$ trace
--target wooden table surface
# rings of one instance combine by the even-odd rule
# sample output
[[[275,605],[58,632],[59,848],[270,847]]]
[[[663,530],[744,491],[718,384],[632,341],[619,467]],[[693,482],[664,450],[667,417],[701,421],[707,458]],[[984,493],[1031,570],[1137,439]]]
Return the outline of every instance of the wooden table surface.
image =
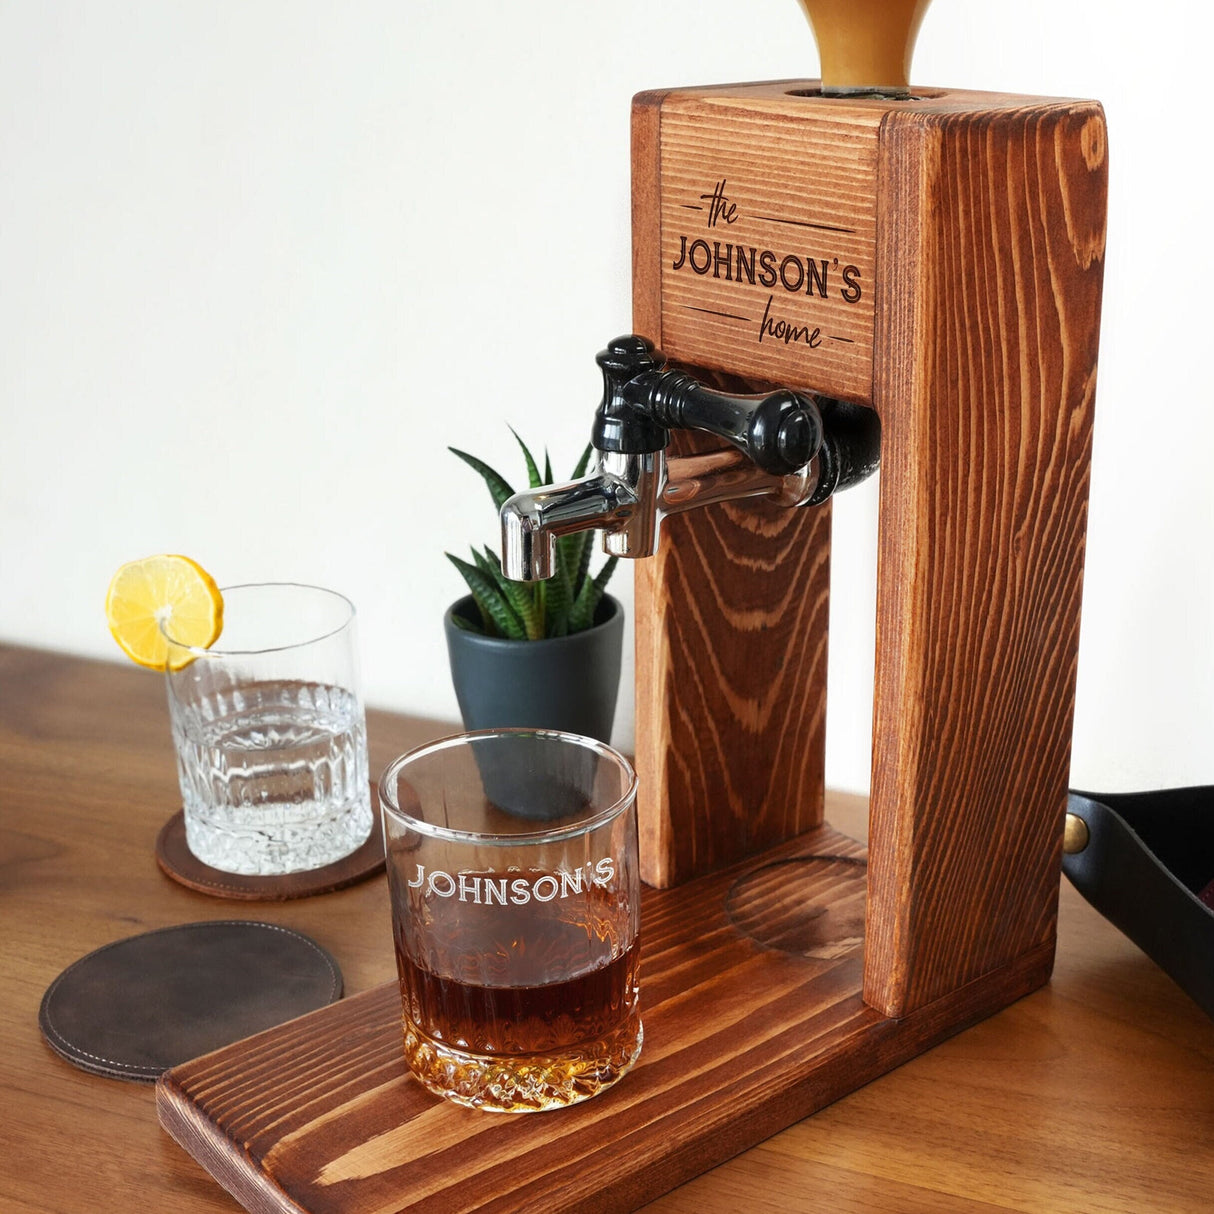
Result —
[[[727,1211],[854,1212],[1064,1211],[1193,1212],[1214,1208],[1214,1024],[1139,951],[1098,915],[1063,881],[1057,969],[1049,987],[646,1207],[656,1214],[714,1214]],[[310,935],[337,956],[350,995],[394,978],[386,887],[382,877],[338,893],[282,904],[225,902],[192,892],[163,877],[152,856],[156,832],[179,804],[163,686],[158,676],[131,667],[0,645],[0,919],[6,975],[0,1001],[0,1212],[154,1211],[229,1212],[240,1209],[157,1125],[151,1086],[93,1077],[70,1066],[43,1043],[36,1022],[41,995],[62,968],[101,945],[150,929],[203,919],[252,918],[292,926]],[[370,712],[371,768],[377,773],[395,753],[447,730],[438,723]],[[834,795],[827,802],[831,823],[860,838],[864,831],[864,799]]]

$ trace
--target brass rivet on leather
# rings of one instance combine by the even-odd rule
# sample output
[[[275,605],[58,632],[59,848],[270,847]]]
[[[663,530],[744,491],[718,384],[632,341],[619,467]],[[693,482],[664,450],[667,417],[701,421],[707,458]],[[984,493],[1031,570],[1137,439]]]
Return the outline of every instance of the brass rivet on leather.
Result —
[[[1080,853],[1087,847],[1090,839],[1090,833],[1086,821],[1077,814],[1067,812],[1065,820],[1063,847],[1063,852],[1068,855]]]

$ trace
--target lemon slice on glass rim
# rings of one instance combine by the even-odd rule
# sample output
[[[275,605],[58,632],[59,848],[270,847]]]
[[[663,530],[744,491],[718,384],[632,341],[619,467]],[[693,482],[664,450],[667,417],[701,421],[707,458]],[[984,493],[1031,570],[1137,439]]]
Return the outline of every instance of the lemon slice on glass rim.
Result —
[[[181,645],[207,649],[219,637],[223,624],[223,597],[213,577],[194,561],[182,555],[161,554],[123,564],[114,575],[106,595],[106,617],[112,636],[128,657],[139,665],[158,670],[181,668],[193,660],[193,655],[176,649],[172,658],[161,626],[169,627],[174,641]]]

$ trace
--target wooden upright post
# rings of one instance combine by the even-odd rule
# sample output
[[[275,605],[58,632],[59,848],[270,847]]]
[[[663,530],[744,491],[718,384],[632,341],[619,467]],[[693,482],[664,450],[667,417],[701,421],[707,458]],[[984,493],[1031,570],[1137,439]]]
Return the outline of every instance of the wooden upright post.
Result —
[[[883,424],[878,583],[878,615],[865,998],[889,1016],[901,1016],[1021,957],[1036,955],[1042,982],[1052,967],[1063,819],[1068,781],[1104,249],[1107,137],[1097,104],[1008,100],[957,112],[891,112],[882,123],[874,400]]]

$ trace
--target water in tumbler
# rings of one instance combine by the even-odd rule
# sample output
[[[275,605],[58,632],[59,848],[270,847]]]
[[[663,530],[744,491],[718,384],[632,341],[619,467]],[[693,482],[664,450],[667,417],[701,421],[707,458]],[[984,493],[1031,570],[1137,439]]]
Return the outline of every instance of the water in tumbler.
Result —
[[[250,683],[185,703],[169,696],[189,848],[202,862],[227,872],[268,875],[322,867],[350,853],[367,839],[372,826],[363,713],[357,699],[343,688],[315,683],[279,681]]]

